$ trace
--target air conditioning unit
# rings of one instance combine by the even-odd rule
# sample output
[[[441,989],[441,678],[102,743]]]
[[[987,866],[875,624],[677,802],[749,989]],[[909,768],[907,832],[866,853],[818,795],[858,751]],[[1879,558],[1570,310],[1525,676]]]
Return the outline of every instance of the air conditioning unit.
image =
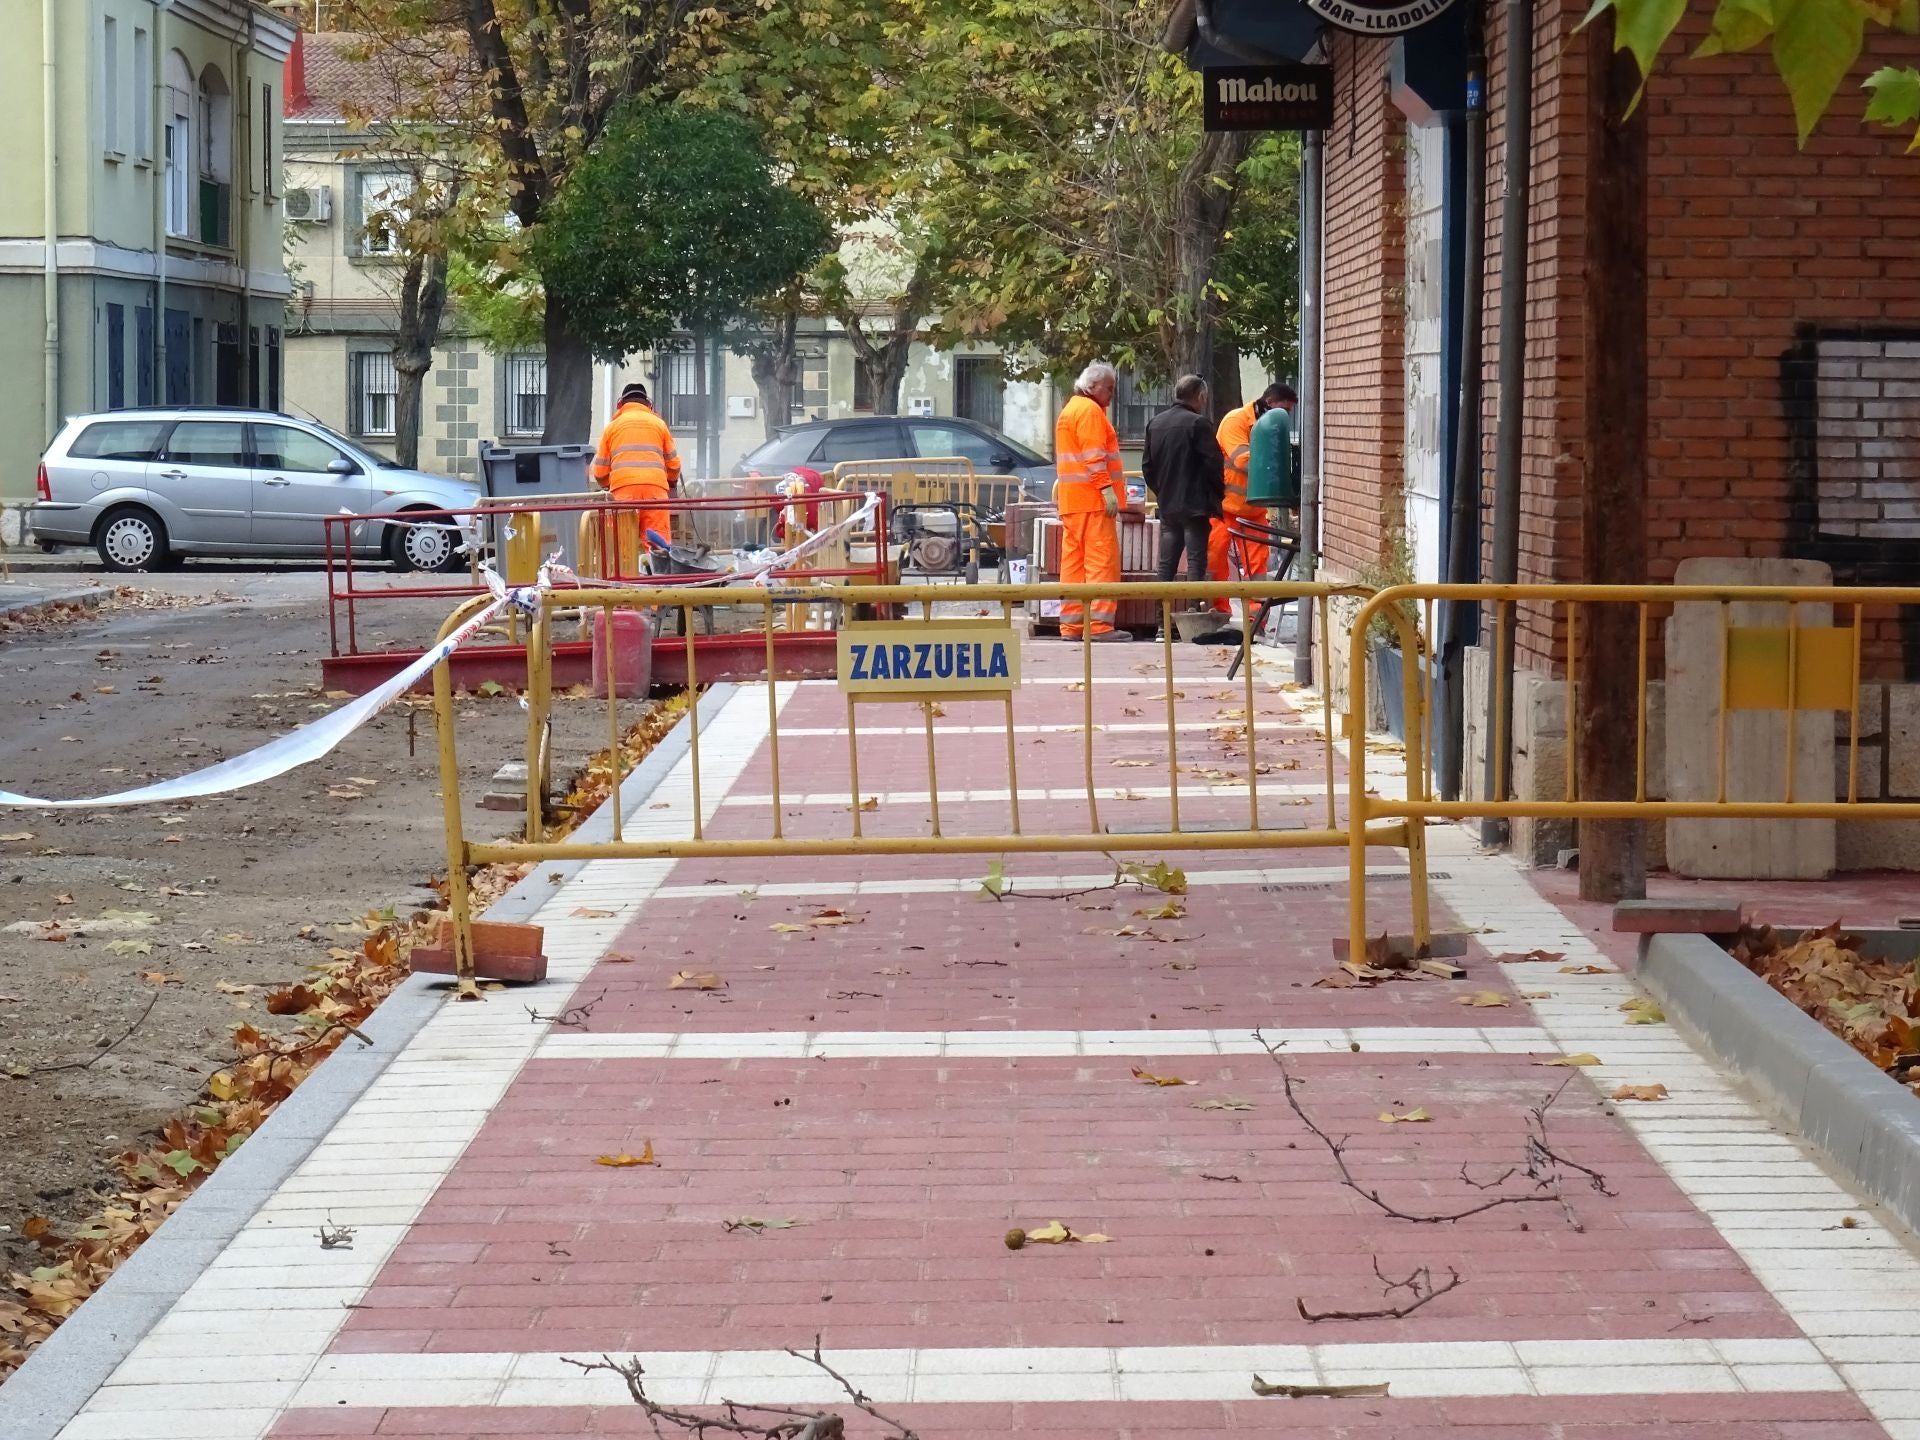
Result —
[[[729,395],[727,399],[727,414],[729,419],[752,419],[756,413],[756,396],[737,396]]]
[[[285,217],[290,222],[315,224],[328,222],[332,218],[333,194],[330,186],[290,187],[284,195]]]

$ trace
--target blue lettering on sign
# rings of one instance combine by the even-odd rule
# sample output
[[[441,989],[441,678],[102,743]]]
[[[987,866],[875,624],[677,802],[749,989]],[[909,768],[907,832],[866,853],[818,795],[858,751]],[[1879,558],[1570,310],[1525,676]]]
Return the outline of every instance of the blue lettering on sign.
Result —
[[[929,668],[929,660],[932,647],[929,643],[920,643],[915,646],[917,664],[914,674],[914,678],[920,680],[928,680],[934,678]]]
[[[865,680],[869,678],[865,670],[865,662],[868,649],[868,645],[853,643],[850,647],[853,663],[851,679],[856,680]]]
[[[873,680],[892,678],[888,665],[889,646],[884,645],[875,645],[873,649],[870,672],[866,678]]]
[[[912,679],[912,647],[907,644],[897,644],[892,647],[892,674],[894,679]]]
[[[1010,678],[1010,674],[1005,644],[996,642],[993,648],[993,653],[988,678]]]
[[[954,667],[954,646],[950,642],[934,646],[933,662],[936,676],[942,679],[952,678]]]
[[[972,650],[968,645],[963,643],[956,646],[956,678],[972,678],[973,673],[971,664]]]

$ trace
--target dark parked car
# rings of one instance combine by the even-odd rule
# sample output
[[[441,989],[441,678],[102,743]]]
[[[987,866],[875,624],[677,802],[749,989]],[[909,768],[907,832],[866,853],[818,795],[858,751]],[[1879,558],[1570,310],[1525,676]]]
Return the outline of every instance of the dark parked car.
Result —
[[[830,475],[834,466],[844,461],[910,458],[966,458],[978,474],[1019,475],[1031,500],[1048,500],[1055,475],[1053,462],[981,422],[961,418],[863,416],[807,422],[787,428],[739,460],[734,474],[779,477],[802,465]]]

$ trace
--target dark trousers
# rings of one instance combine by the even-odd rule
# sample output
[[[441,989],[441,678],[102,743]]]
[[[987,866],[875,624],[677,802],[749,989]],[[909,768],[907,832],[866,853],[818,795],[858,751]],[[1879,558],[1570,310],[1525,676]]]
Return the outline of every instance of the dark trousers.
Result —
[[[1208,578],[1207,570],[1210,521],[1205,515],[1179,517],[1162,514],[1160,518],[1159,546],[1156,579],[1164,583],[1174,580],[1183,549],[1186,556],[1188,581],[1205,582]]]

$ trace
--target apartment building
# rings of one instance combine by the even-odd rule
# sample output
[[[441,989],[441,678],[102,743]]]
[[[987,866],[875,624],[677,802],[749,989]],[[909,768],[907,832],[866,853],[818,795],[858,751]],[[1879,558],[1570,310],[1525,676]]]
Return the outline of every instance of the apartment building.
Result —
[[[0,391],[0,499],[32,495],[39,452],[67,414],[155,403],[279,404],[282,383],[283,319],[289,290],[281,248],[281,120],[283,73],[296,30],[272,8],[236,0],[18,0],[6,12],[21,27],[0,51],[0,92],[15,97],[7,109],[15,138],[0,157],[12,180],[0,185],[0,369],[14,380]]]

